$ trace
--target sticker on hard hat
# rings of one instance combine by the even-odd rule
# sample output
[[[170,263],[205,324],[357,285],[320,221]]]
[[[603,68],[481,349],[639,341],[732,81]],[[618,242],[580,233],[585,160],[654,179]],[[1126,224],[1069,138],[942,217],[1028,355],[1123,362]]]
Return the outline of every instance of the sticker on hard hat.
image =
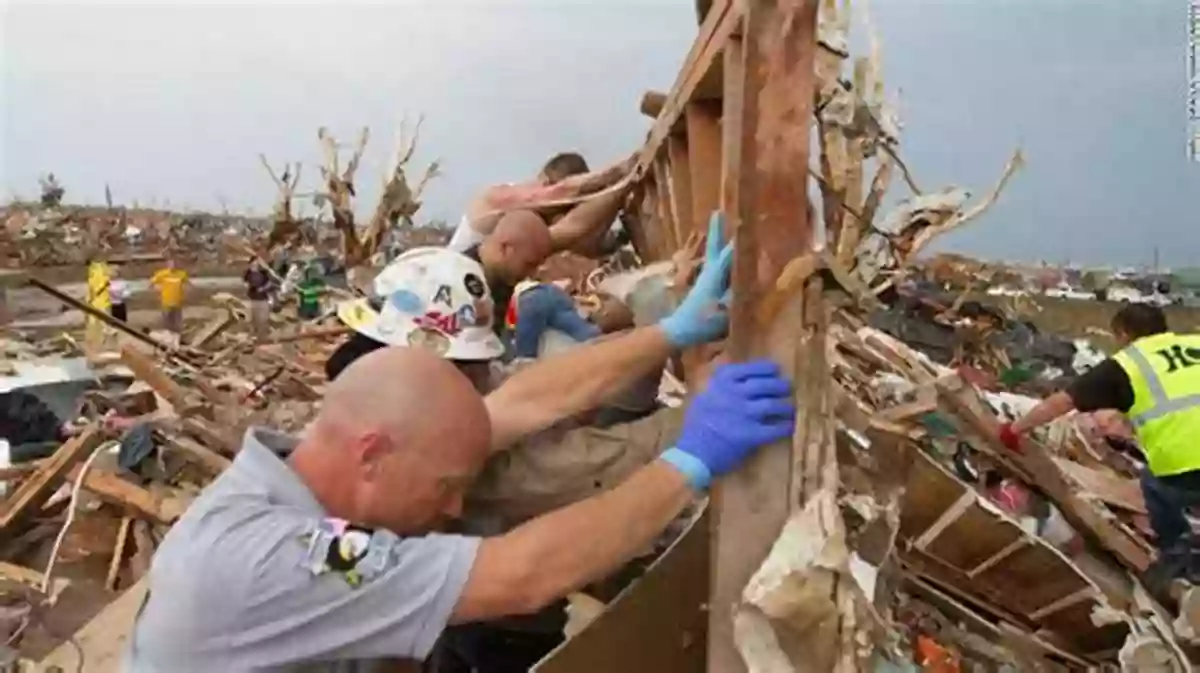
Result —
[[[413,292],[406,290],[398,290],[390,295],[388,299],[389,303],[397,310],[404,313],[413,314],[420,312],[422,305],[420,298]]]
[[[442,313],[441,311],[431,310],[420,316],[414,317],[414,322],[419,328],[435,330],[450,336],[456,336],[461,330],[461,325],[457,314],[453,313]]]
[[[463,281],[467,291],[471,296],[477,299],[482,298],[486,293],[486,288],[481,278],[474,273],[467,273]]]
[[[434,330],[427,328],[420,328],[410,332],[407,338],[408,345],[412,347],[428,350],[439,356],[443,356],[449,351],[450,345],[449,339],[446,335]]]
[[[440,303],[449,307],[453,306],[452,294],[450,286],[442,284],[444,285],[439,286],[434,296],[432,303]]]

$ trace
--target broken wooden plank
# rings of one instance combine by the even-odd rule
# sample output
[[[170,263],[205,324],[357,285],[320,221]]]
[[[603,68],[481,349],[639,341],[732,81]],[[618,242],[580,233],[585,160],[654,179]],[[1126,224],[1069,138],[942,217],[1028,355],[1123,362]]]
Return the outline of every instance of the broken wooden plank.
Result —
[[[240,447],[240,438],[235,435],[232,429],[218,427],[212,422],[207,419],[196,417],[188,417],[179,419],[178,424],[181,429],[196,438],[202,445],[219,453],[229,456],[235,455]]]
[[[42,462],[42,466],[17,489],[4,503],[4,509],[0,517],[0,533],[11,534],[11,530],[15,525],[31,515],[52,496],[71,469],[84,460],[103,443],[104,436],[101,430],[93,424],[85,429],[81,434],[67,441],[49,458]]]
[[[1058,505],[1067,521],[1079,532],[1087,535],[1116,556],[1128,567],[1143,573],[1151,562],[1151,551],[1146,544],[1118,526],[1096,509],[1096,505],[1083,499],[1077,489],[1066,478],[1047,450],[1037,442],[1027,438],[1022,441],[1023,450],[1019,453],[1010,452],[999,440],[999,421],[984,405],[973,388],[958,375],[939,378],[937,386],[948,406],[987,443],[992,453],[1003,461],[1017,465],[1023,475],[1028,475],[1029,482]]]
[[[196,334],[191,340],[190,345],[196,348],[203,348],[210,342],[237,322],[237,319],[229,308],[220,308],[220,314],[211,318]]]
[[[40,593],[47,582],[44,573],[12,563],[0,561],[0,584],[7,582],[23,585]],[[72,583],[68,578],[54,577],[46,589],[48,595],[53,602]]]
[[[213,475],[219,475],[233,462],[225,457],[191,439],[173,434],[168,434],[164,437],[167,445],[183,453],[191,461],[203,467]]]
[[[25,463],[0,467],[0,482],[15,481],[26,478],[36,472],[43,463],[43,461],[39,460]]]
[[[134,376],[149,386],[161,397],[174,408],[175,413],[183,414],[189,406],[187,390],[180,385],[172,378],[149,356],[130,344],[123,344],[120,350],[122,363],[133,372]]]
[[[179,518],[186,509],[189,503],[182,498],[157,495],[110,472],[99,470],[88,470],[83,479],[83,488],[103,500],[134,514],[166,524],[172,523]],[[83,466],[75,466],[70,473],[70,478],[73,482],[78,478]]]
[[[1106,470],[1090,468],[1065,458],[1055,458],[1054,462],[1066,475],[1070,480],[1079,485],[1085,498],[1094,498],[1109,505],[1132,512],[1144,514],[1147,512],[1141,488],[1137,480],[1121,476]]]
[[[342,325],[307,329],[296,333],[282,335],[270,338],[250,344],[255,348],[270,345],[276,345],[314,339],[322,339],[343,336],[351,332],[350,328]]]
[[[122,518],[109,567],[106,579],[105,586],[110,591],[116,590],[122,565],[125,555],[125,551],[134,519],[128,515]]]
[[[36,588],[40,588],[44,581],[44,577],[43,573],[16,564],[0,561],[0,580],[22,584]]]
[[[754,0],[745,3],[741,63],[726,69],[727,86],[741,88],[740,101],[723,100],[727,112],[732,104],[740,119],[738,155],[725,155],[726,176],[737,176],[735,203],[724,202],[726,217],[733,216],[736,241],[729,350],[735,360],[764,355],[778,361],[796,385],[802,406],[817,396],[829,401],[830,389],[814,382],[824,361],[807,365],[799,361],[796,337],[804,331],[824,349],[823,306],[808,307],[812,294],[799,295],[782,313],[775,325],[759,325],[755,319],[760,305],[790,261],[813,248],[813,237],[806,191],[810,124],[813,101],[813,66],[817,2],[813,0]],[[767,556],[791,510],[795,508],[792,469],[808,449],[798,431],[796,445],[787,441],[761,449],[736,472],[721,479],[714,490],[715,549],[709,625],[708,670],[717,673],[733,673],[747,669],[734,644],[732,613],[748,580]],[[734,20],[715,2],[704,23]],[[813,418],[813,431],[822,434],[827,429]],[[816,464],[828,456],[813,457]]]
[[[637,170],[644,172],[648,170],[668,137],[678,124],[687,104],[695,100],[697,91],[719,58],[730,36],[734,35],[740,23],[739,13],[733,0],[716,0],[701,27],[700,32],[691,49],[662,110],[658,116],[647,141],[639,157]]]

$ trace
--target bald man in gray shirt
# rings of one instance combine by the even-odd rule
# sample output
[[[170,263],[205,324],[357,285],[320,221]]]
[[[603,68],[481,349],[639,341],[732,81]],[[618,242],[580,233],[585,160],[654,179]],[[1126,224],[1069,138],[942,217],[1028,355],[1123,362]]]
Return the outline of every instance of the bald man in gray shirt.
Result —
[[[445,626],[465,584],[480,541],[476,538],[432,534],[406,539],[385,530],[359,529],[330,516],[283,458],[295,448],[296,440],[265,429],[249,430],[237,460],[195,503],[171,531],[153,562],[150,584],[155,599],[147,602],[132,638],[129,672],[188,671],[306,671],[370,673],[384,668],[362,660],[399,657],[424,660]],[[338,567],[333,541],[366,549],[351,574]],[[305,665],[287,662],[322,662]]]
[[[675,445],[611,490],[535,518],[501,535],[479,539],[434,533],[462,514],[463,498],[490,455],[521,420],[488,411],[497,401],[481,398],[468,378],[449,362],[428,351],[389,346],[361,357],[328,386],[321,412],[300,441],[262,429],[251,430],[234,464],[191,506],[161,544],[148,576],[148,596],[130,640],[127,670],[136,673],[191,673],[384,671],[390,661],[424,660],[445,626],[533,613],[588,583],[599,580],[646,548],[714,478],[736,468],[756,447],[792,436],[795,409],[789,385],[769,361],[722,366],[693,400]],[[655,326],[635,330],[621,340],[591,345],[570,357],[624,368],[672,347],[667,328]],[[548,359],[520,375],[528,381],[561,377],[561,367]]]

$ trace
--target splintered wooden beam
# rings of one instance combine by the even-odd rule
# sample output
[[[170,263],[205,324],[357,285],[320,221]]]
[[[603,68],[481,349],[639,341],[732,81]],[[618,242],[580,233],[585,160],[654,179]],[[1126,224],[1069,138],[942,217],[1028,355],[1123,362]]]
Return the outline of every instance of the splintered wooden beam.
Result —
[[[165,524],[172,523],[181,516],[190,502],[178,497],[159,495],[127,481],[119,476],[110,472],[99,470],[90,470],[83,476],[82,487],[100,499],[137,516],[152,519],[158,523]],[[73,482],[79,478],[83,467],[77,464],[69,473],[68,477]]]
[[[0,515],[0,534],[8,533],[14,525],[34,514],[56,491],[60,483],[74,467],[84,460],[103,442],[104,434],[94,425],[88,427],[79,435],[66,442],[49,458],[43,461],[38,471],[24,481],[18,489],[5,501],[3,511]]]
[[[667,94],[657,91],[648,91],[643,94],[639,107],[642,114],[652,118],[657,118],[666,104],[667,100]]]
[[[121,361],[134,375],[138,379],[145,383],[174,408],[175,412],[180,414],[184,413],[188,405],[187,390],[174,381],[151,357],[129,344],[121,346]]]
[[[678,236],[678,230],[675,220],[670,187],[670,180],[665,159],[660,158],[653,163],[654,186],[656,190],[658,211],[660,225],[659,230],[663,237],[669,257],[670,251],[678,250],[683,242]]]
[[[827,374],[820,383],[822,362],[801,364],[794,336],[814,325],[804,342],[824,344],[820,284],[810,284],[785,307],[776,325],[757,325],[756,312],[789,262],[814,247],[806,189],[814,83],[816,0],[749,0],[744,6],[740,60],[726,59],[726,136],[724,209],[736,240],[730,350],[735,359],[767,356],[779,362],[801,392],[801,409],[815,396],[829,397]],[[822,442],[801,445],[786,441],[761,449],[736,472],[721,479],[714,489],[715,539],[709,622],[708,667],[709,673],[739,673],[747,669],[734,645],[732,614],[749,579],[764,560],[793,507],[793,469],[809,451],[823,454],[809,461],[814,464],[830,459]],[[715,2],[705,23],[727,19]],[[790,338],[772,338],[772,334],[789,333]],[[828,399],[811,408],[817,412]]]

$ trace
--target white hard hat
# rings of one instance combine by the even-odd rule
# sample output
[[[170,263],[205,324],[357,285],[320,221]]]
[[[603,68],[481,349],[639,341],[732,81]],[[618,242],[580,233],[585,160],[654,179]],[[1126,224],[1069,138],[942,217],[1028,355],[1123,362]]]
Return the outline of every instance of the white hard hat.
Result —
[[[493,331],[495,310],[482,265],[464,255],[439,246],[411,249],[399,256],[380,272],[374,282],[376,300],[360,299],[338,305],[337,315],[342,322],[357,332],[385,344],[429,348],[445,358],[455,360],[492,360],[504,354],[504,347]]]

